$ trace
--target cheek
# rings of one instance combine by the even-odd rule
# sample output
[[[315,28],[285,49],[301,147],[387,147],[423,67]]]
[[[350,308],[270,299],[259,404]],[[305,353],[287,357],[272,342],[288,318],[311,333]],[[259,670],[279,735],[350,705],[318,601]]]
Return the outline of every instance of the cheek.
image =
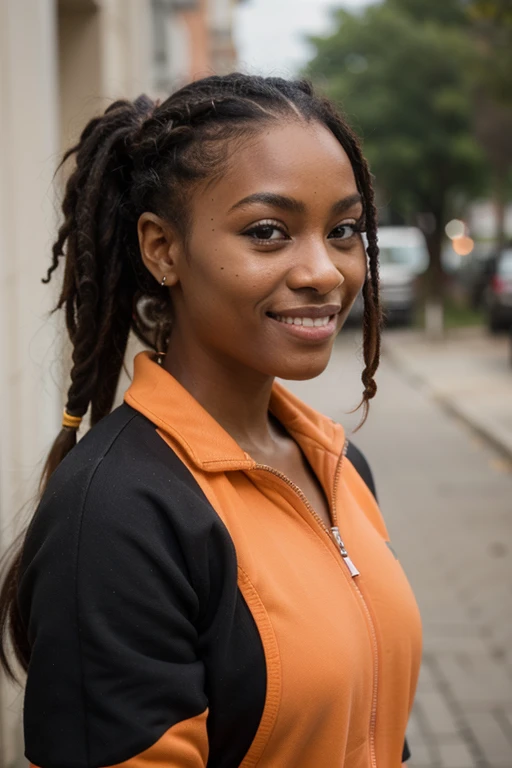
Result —
[[[237,317],[237,328],[241,327],[251,316],[250,310],[256,308],[272,289],[274,284],[269,273],[248,261],[232,258],[226,248],[219,256],[220,251],[205,254],[201,257],[191,261],[190,268],[182,280],[182,289],[185,312],[191,316],[203,326],[208,326],[215,317],[216,328],[225,327],[227,332],[233,332],[233,318]]]
[[[360,252],[352,253],[350,257],[345,259],[339,268],[345,279],[344,285],[343,308],[340,314],[340,328],[344,325],[346,319],[358,295],[364,284],[367,272],[367,263],[366,254],[362,245]]]
[[[339,268],[345,279],[347,296],[354,298],[362,287],[366,277],[367,269],[367,260],[365,251],[361,243],[361,248],[354,252],[352,252],[348,258],[344,260]]]
[[[187,303],[191,300],[197,308],[215,306],[221,312],[231,311],[244,305],[257,305],[268,297],[282,278],[282,270],[276,269],[276,258],[272,259],[270,255],[254,254],[247,248],[245,243],[231,236],[223,237],[219,235],[205,248],[197,249],[193,254],[182,282]]]

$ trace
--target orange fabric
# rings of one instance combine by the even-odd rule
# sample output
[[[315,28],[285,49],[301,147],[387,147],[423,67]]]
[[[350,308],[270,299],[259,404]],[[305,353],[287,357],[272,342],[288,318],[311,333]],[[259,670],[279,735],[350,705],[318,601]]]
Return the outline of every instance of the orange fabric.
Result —
[[[169,729],[155,744],[139,755],[109,768],[205,768],[208,758],[208,745],[206,725],[208,709],[200,715],[178,723]]]
[[[158,425],[160,434],[186,464],[230,532],[236,548],[239,567],[239,585],[260,633],[267,664],[267,697],[259,729],[241,768],[287,766],[298,768],[338,765],[348,768],[395,768],[400,765],[404,734],[415,691],[421,656],[421,629],[416,603],[400,565],[385,543],[388,537],[377,503],[350,462],[343,458],[336,482],[336,471],[345,441],[343,429],[307,406],[276,382],[269,407],[301,447],[332,504],[331,513],[360,576],[353,579],[332,538],[287,481],[258,466],[178,382],[152,360],[148,352],[136,356],[134,379],[124,400]]]

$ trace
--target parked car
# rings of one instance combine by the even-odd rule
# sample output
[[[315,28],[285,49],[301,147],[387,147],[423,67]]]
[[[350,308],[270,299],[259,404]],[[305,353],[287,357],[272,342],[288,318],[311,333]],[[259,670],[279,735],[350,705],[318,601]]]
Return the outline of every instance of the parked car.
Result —
[[[496,255],[491,252],[479,258],[468,259],[463,273],[463,277],[472,309],[477,312],[485,310],[485,303],[487,286],[495,270]]]
[[[381,227],[378,232],[379,249],[381,301],[385,316],[388,323],[410,324],[413,319],[417,301],[416,287],[418,275],[424,272],[428,265],[428,252],[424,236],[418,228],[412,227]],[[363,312],[363,295],[359,295],[350,314],[351,319],[361,319]]]
[[[507,329],[512,326],[512,242],[489,262],[486,286],[484,294],[484,305],[487,317],[488,326],[492,333]]]

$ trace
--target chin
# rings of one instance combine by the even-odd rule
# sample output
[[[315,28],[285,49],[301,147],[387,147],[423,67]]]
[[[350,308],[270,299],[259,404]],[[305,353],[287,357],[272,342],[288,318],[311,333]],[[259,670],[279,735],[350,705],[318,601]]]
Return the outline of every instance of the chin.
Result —
[[[278,378],[285,380],[303,381],[312,379],[317,377],[324,372],[330,360],[330,353],[329,356],[321,360],[315,361],[308,361],[307,364],[284,365],[280,365],[275,375]]]

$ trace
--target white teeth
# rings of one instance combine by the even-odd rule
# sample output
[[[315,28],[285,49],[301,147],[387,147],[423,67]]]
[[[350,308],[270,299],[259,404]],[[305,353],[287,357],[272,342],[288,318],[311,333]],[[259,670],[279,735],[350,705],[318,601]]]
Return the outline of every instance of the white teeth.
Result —
[[[319,327],[326,326],[329,322],[330,318],[329,316],[318,318],[301,317],[279,316],[276,315],[275,318],[277,321],[288,324],[293,324],[298,326],[302,325],[308,327]]]

